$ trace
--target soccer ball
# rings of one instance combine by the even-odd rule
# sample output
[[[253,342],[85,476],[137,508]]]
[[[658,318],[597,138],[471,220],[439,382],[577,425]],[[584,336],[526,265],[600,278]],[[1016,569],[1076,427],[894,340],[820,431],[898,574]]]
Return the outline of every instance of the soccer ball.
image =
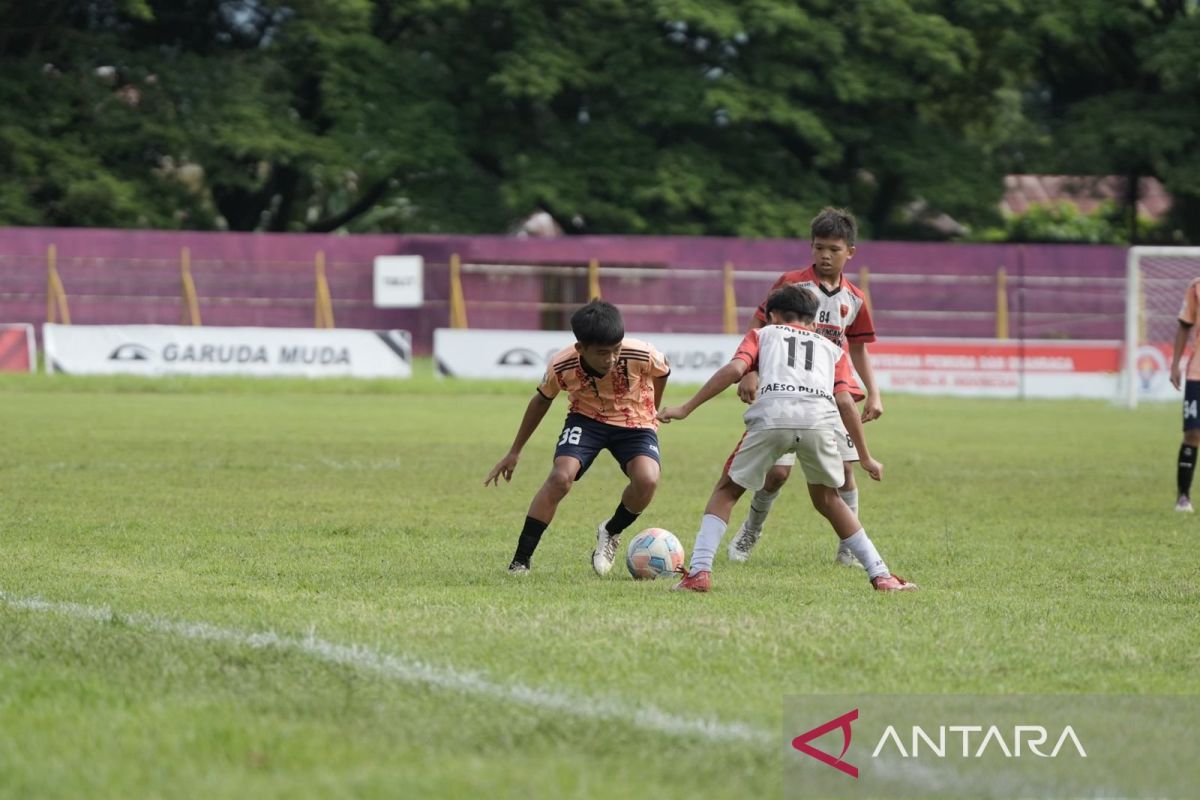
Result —
[[[638,533],[628,545],[626,563],[630,574],[636,579],[654,579],[662,575],[670,575],[683,566],[685,555],[682,545],[674,534],[662,528],[649,528]]]

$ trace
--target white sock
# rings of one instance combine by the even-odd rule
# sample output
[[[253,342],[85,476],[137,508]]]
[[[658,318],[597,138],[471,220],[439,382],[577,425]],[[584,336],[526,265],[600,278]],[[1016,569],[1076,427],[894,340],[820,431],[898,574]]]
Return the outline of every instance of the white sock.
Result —
[[[755,493],[750,504],[750,510],[744,523],[746,529],[760,532],[773,504],[780,494],[780,489],[770,492],[761,489]]]
[[[851,551],[865,568],[869,579],[891,574],[882,558],[864,530],[860,528],[855,534],[842,541],[842,545]]]
[[[856,516],[858,516],[858,488],[851,490],[838,490],[838,494]],[[846,544],[846,540],[840,540],[838,549],[840,553],[850,551]]]
[[[689,569],[689,574],[694,574],[699,571],[711,571],[715,553],[720,544],[728,524],[715,515],[705,514],[702,519],[700,529],[694,546]]]

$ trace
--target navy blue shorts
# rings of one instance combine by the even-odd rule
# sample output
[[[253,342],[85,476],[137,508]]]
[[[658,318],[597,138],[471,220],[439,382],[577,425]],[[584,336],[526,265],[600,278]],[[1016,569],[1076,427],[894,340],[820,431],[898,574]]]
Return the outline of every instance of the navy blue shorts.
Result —
[[[1185,382],[1184,391],[1183,416],[1183,431],[1188,431],[1200,428],[1200,415],[1198,411],[1200,407],[1200,381],[1189,380]]]
[[[573,412],[567,417],[555,451],[555,457],[568,456],[578,459],[582,465],[574,479],[581,478],[599,453],[605,449],[610,451],[624,472],[632,459],[645,454],[661,464],[657,435],[653,429],[619,427],[606,424]]]

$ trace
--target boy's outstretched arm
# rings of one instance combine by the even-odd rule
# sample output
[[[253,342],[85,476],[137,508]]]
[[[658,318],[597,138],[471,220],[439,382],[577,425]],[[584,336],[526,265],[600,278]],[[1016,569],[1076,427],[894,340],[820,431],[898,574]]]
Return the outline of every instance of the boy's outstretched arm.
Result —
[[[851,360],[862,381],[866,394],[861,415],[862,422],[869,422],[882,416],[883,410],[883,403],[874,377],[873,368],[866,344],[860,343],[852,343],[848,346]]]
[[[758,374],[756,370],[747,370],[741,379],[738,386],[738,395],[740,400],[747,404],[753,403],[757,396],[758,386]],[[749,330],[755,330],[760,329],[766,325],[766,321],[758,319],[756,315],[752,317]],[[780,282],[777,282],[775,288],[779,288]]]
[[[535,392],[534,396],[530,399],[509,452],[493,467],[485,480],[485,486],[493,483],[498,486],[499,479],[502,475],[506,482],[510,481],[518,461],[521,451],[540,423],[551,405],[552,400],[546,397],[539,392]]]
[[[718,395],[725,389],[739,380],[746,371],[748,364],[743,360],[738,358],[731,361],[716,371],[696,393],[693,397],[682,405],[665,408],[659,412],[658,419],[665,423],[669,422],[674,419],[685,419],[694,410],[708,400]]]
[[[882,464],[871,457],[867,445],[863,424],[854,401],[853,397],[849,391],[840,391],[835,394],[835,398],[841,418],[858,453],[861,467],[875,480],[881,480],[883,468]]]

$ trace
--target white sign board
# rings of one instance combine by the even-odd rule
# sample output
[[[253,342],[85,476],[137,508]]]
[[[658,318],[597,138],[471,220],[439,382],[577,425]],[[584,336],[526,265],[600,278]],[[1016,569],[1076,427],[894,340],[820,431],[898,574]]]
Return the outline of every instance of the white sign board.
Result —
[[[45,324],[42,331],[47,371],[71,374],[200,375],[391,378],[411,377],[411,339],[407,331],[376,332],[363,330],[133,325],[122,326]]]
[[[423,256],[379,256],[374,259],[374,306],[381,308],[411,308],[423,306]]]
[[[1120,378],[1121,350],[1119,342],[1024,341],[975,339],[915,339],[889,338],[868,346],[878,387],[885,395],[891,392],[982,397],[1091,398],[1117,400]],[[574,341],[571,332],[437,329],[434,334],[434,356],[438,375],[537,381],[542,377],[548,357]],[[731,359],[743,335],[632,333],[632,337],[647,340],[669,357],[672,383],[702,383]],[[1138,359],[1142,396],[1178,400],[1181,395],[1170,387],[1163,348],[1144,348]]]
[[[540,380],[544,372],[548,358],[562,348],[574,344],[572,332],[438,329],[434,333],[434,357],[438,375],[455,377]],[[666,355],[671,366],[671,381],[677,383],[704,383],[713,372],[732,358],[743,335],[629,333],[629,337],[646,340]]]

